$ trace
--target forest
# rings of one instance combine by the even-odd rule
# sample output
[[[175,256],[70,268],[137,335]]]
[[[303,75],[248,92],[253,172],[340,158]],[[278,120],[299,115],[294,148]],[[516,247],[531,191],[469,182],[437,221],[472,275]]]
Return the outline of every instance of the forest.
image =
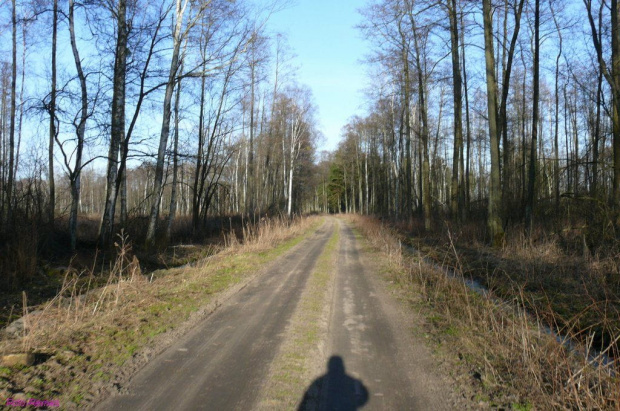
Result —
[[[55,328],[73,348],[87,375],[118,353],[115,344],[131,347],[117,363],[119,367],[155,336],[167,332],[214,298],[250,281],[260,268],[293,250],[303,257],[309,272],[317,264],[325,274],[319,294],[324,296],[348,246],[351,262],[362,254],[379,264],[350,267],[347,275],[358,275],[365,270],[390,282],[413,317],[423,316],[420,333],[451,374],[476,387],[468,400],[515,409],[554,408],[617,409],[620,342],[620,7],[617,0],[365,0],[359,4],[356,32],[367,47],[358,60],[367,72],[362,106],[343,123],[339,136],[327,135],[311,85],[300,81],[299,61],[287,35],[272,29],[273,18],[296,4],[287,0],[0,0],[0,330],[4,333],[22,319],[23,341],[37,342],[38,329],[24,325],[36,310],[59,313]],[[108,353],[92,361],[79,344]],[[339,140],[333,151],[324,149],[334,138]],[[330,259],[319,259],[324,246]]]
[[[1,9],[3,54],[0,73],[0,283],[15,290],[32,278],[45,260],[85,250],[110,250],[122,231],[139,251],[158,252],[176,241],[199,241],[258,218],[319,212],[368,214],[405,226],[405,231],[432,235],[467,228],[478,243],[497,249],[513,244],[557,243],[565,255],[598,256],[616,267],[620,218],[620,11],[616,0],[486,0],[482,1],[374,0],[362,6],[358,32],[369,44],[369,54],[360,57],[368,70],[365,113],[352,114],[335,152],[320,150],[324,138],[310,87],[297,82],[295,57],[284,36],[269,30],[269,18],[287,3],[216,0],[107,0],[103,1],[5,0]]]
[[[375,82],[368,96],[368,114],[353,118],[343,131],[343,140],[332,161],[332,176],[340,180],[346,209],[401,219],[423,216],[427,231],[440,220],[465,221],[486,216],[490,241],[501,246],[505,231],[520,227],[530,232],[533,223],[561,220],[564,225],[585,219],[602,231],[586,239],[595,243],[613,230],[619,195],[615,145],[617,129],[615,94],[619,58],[616,34],[617,4],[604,1],[520,1],[482,2],[439,2],[389,1],[375,2],[363,10],[365,22],[360,29],[373,45],[373,51],[367,60]]]
[[[288,215],[306,210],[312,194],[313,157],[318,133],[315,126],[314,107],[310,90],[295,81],[290,62],[292,53],[281,36],[269,37],[265,23],[282,6],[276,2],[257,5],[239,1],[97,1],[74,2],[16,1],[3,3],[4,44],[11,45],[9,58],[2,62],[0,196],[3,283],[14,286],[34,275],[39,257],[59,248],[75,250],[93,243],[106,250],[121,230],[137,234],[133,241],[151,250],[167,245],[176,219],[186,220],[185,229],[197,236],[206,227],[210,217],[236,214],[255,215],[266,211]]]

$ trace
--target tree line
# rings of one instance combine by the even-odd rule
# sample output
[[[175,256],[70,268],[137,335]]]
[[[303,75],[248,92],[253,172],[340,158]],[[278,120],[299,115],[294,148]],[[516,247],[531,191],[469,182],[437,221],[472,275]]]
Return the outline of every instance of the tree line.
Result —
[[[352,118],[343,131],[343,141],[324,169],[325,206],[333,211],[344,210],[383,215],[405,220],[421,216],[426,230],[436,226],[435,215],[461,222],[480,217],[486,220],[489,241],[500,246],[507,226],[520,225],[530,234],[534,220],[566,218],[572,214],[586,220],[602,214],[600,227],[617,227],[620,204],[620,33],[617,26],[620,9],[616,0],[484,0],[480,3],[458,0],[438,2],[422,0],[373,0],[362,10],[363,20],[359,28],[373,49],[365,59],[372,79],[367,95],[368,114]]]
[[[146,218],[146,247],[168,238],[175,216],[188,216],[193,230],[200,230],[212,215],[323,211],[377,214],[405,220],[421,217],[427,230],[437,226],[438,216],[456,221],[486,220],[489,241],[501,245],[507,226],[522,225],[529,234],[534,221],[545,222],[550,217],[595,219],[602,229],[613,231],[619,222],[620,186],[620,37],[617,0],[485,0],[481,3],[458,0],[371,0],[361,11],[363,18],[359,28],[373,50],[365,59],[370,76],[366,114],[353,117],[343,129],[339,149],[317,157],[316,111],[310,89],[296,82],[293,57],[284,37],[268,32],[268,17],[283,5],[275,0],[258,6],[250,2],[219,0],[107,0],[103,1],[11,0],[0,12],[5,58],[0,63],[0,235],[8,242],[20,221],[36,222],[31,226],[52,230],[55,221],[66,225],[71,249],[76,249],[79,214],[90,214],[99,220],[98,243],[105,247],[132,217]]]
[[[77,248],[79,215],[92,214],[100,220],[98,243],[106,248],[131,217],[147,217],[145,247],[167,242],[175,216],[187,215],[195,231],[205,227],[209,216],[225,214],[252,214],[268,211],[290,215],[301,211],[313,193],[309,188],[315,172],[314,155],[319,134],[316,125],[316,111],[310,89],[296,82],[293,54],[282,35],[269,32],[268,19],[284,5],[277,0],[256,4],[243,1],[215,0],[84,0],[10,0],[0,13],[7,29],[0,33],[11,56],[0,65],[0,235],[8,243],[19,221],[29,221],[53,231],[54,222],[65,221],[71,249]]]

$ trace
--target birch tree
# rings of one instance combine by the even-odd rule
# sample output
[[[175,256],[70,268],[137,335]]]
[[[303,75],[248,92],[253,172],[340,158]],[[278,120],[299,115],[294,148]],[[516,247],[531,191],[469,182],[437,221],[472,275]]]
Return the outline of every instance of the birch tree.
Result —
[[[69,0],[68,22],[71,47],[80,87],[80,109],[73,123],[76,135],[75,150],[75,158],[73,168],[69,163],[69,158],[63,149],[65,164],[69,174],[71,197],[71,205],[69,221],[70,244],[72,250],[76,250],[77,240],[78,206],[79,205],[81,188],[81,174],[83,166],[82,156],[84,147],[86,128],[86,123],[89,116],[88,108],[88,92],[85,73],[82,66],[82,62],[77,45],[75,31],[75,5],[74,0]]]
[[[176,0],[176,5],[174,17],[174,26],[172,36],[172,52],[169,73],[165,88],[165,92],[162,113],[162,122],[159,145],[157,154],[156,165],[153,187],[151,194],[153,200],[149,217],[146,238],[147,248],[152,248],[155,244],[156,230],[158,222],[165,163],[164,163],[166,150],[170,131],[171,103],[180,65],[180,50],[183,42],[189,31],[207,5],[208,4],[200,4],[199,9],[196,14],[189,23],[184,26],[183,21],[185,13],[190,0]]]

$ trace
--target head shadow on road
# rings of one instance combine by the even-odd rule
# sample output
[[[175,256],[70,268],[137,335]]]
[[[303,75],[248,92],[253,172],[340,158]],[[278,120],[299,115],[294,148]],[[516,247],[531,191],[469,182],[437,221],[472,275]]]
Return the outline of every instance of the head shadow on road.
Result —
[[[342,357],[335,355],[328,360],[326,373],[313,381],[306,391],[299,407],[297,411],[324,410],[339,410],[344,411],[357,410],[368,402],[369,395],[368,391],[361,380],[352,377],[346,374],[345,366]]]

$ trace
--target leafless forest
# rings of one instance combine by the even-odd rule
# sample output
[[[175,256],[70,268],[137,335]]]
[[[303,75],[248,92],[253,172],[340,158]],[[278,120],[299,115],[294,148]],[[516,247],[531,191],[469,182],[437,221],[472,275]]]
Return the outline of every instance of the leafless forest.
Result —
[[[297,218],[312,213],[350,213],[338,223],[363,235],[359,250],[384,262],[372,275],[383,276],[404,293],[403,303],[425,317],[422,330],[429,344],[446,348],[450,374],[488,395],[481,404],[512,404],[508,408],[591,409],[617,409],[620,326],[620,6],[617,0],[363,0],[356,31],[368,47],[360,62],[367,71],[364,104],[342,128],[338,148],[326,151],[321,116],[310,86],[301,83],[298,62],[286,36],[270,29],[274,16],[293,5],[287,0],[0,0],[0,211],[0,328],[44,305],[68,300],[68,311],[96,313],[100,306],[76,305],[86,290],[101,289],[102,302],[111,283],[119,285],[113,307],[123,307],[125,346],[137,347],[204,305],[210,297],[285,251],[279,247],[316,234],[322,218]],[[221,262],[214,267],[188,265],[220,251]],[[118,355],[116,346],[91,339],[81,343]],[[122,328],[116,321],[96,320],[101,327]],[[91,356],[77,347],[83,364],[91,364]],[[104,334],[84,322],[91,336]],[[119,301],[123,281],[129,293]],[[68,331],[60,341],[76,341]],[[66,378],[82,379],[59,369]]]
[[[552,239],[566,252],[615,258],[620,212],[620,10],[616,0],[530,0],[472,1],[374,0],[362,7],[359,31],[371,45],[371,53],[363,57],[369,73],[366,115],[351,117],[335,153],[320,151],[322,137],[310,88],[296,82],[294,53],[282,36],[269,31],[269,17],[287,5],[279,2],[106,0],[102,1],[6,0],[1,8],[3,51],[0,74],[0,272],[2,285],[14,287],[29,280],[54,250],[109,249],[122,229],[140,250],[162,250],[181,232],[186,239],[197,239],[232,226],[233,215],[252,222],[261,216],[316,212],[350,212],[376,215],[430,233],[450,227],[474,227],[476,241],[500,248],[516,238],[527,238],[531,244]]]

